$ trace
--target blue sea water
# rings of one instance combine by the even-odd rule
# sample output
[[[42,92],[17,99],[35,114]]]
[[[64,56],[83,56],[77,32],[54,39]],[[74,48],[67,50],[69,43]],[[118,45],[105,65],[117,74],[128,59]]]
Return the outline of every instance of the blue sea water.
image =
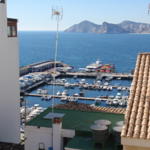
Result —
[[[59,44],[58,57],[57,59],[62,61],[75,67],[76,68],[82,68],[91,63],[94,62],[98,59],[104,63],[108,63],[115,64],[117,72],[130,72],[134,68],[137,55],[141,52],[150,52],[150,35],[148,34],[102,34],[70,33],[60,32]],[[55,32],[19,32],[20,54],[20,66],[22,66],[37,62],[48,60],[52,60],[54,58],[55,40]],[[51,105],[51,101],[49,102],[43,101],[39,98],[33,97],[27,97],[27,105],[32,107],[35,103],[39,103],[42,107],[47,107]],[[117,91],[106,92],[98,91],[85,91],[86,93],[85,95],[89,97],[93,97],[105,95],[113,95],[117,93]],[[120,81],[119,85],[130,86],[130,81]],[[79,88],[74,90],[69,90],[69,94],[73,94],[79,92]],[[45,85],[43,88],[47,89],[51,93],[53,87]],[[61,87],[56,87],[56,92],[65,90]],[[60,103],[60,100],[55,100],[56,103]],[[113,86],[117,81],[112,81]],[[126,92],[121,94],[126,95]],[[87,102],[91,104],[94,102]],[[35,90],[33,93],[37,92]],[[92,80],[89,82],[93,82]]]
[[[60,34],[59,41],[58,60],[61,60],[77,68],[81,68],[86,66],[86,65],[96,61],[98,59],[104,63],[108,63],[115,64],[118,72],[130,72],[134,67],[136,59],[138,53],[142,52],[146,52],[150,51],[150,34],[101,34],[79,33],[69,33],[61,32]],[[54,58],[55,36],[55,32],[19,32],[20,54],[20,66],[22,66],[33,63],[41,61],[49,60]]]

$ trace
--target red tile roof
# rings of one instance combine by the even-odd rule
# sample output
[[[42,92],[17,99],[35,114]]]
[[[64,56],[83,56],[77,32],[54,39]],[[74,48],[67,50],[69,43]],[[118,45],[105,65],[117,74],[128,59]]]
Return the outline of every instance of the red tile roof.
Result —
[[[143,139],[150,139],[150,53],[142,53],[138,55],[138,56],[134,73],[134,75],[130,90],[130,94],[128,102],[128,104],[125,115],[125,124],[122,131],[122,137],[127,137]]]

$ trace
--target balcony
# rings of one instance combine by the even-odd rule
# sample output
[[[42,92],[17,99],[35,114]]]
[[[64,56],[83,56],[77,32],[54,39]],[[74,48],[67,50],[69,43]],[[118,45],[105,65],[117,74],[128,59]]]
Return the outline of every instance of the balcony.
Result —
[[[5,0],[0,0],[0,3],[5,3]]]
[[[7,19],[8,33],[8,37],[17,37],[17,19],[13,19],[9,18]]]

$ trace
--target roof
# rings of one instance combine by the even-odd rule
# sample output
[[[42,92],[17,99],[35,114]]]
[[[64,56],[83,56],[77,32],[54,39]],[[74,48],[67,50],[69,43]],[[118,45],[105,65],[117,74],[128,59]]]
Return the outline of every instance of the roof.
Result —
[[[99,150],[101,149],[106,150],[110,150],[114,149],[115,145],[116,146],[112,136],[109,138],[108,139],[104,145],[104,147],[103,148],[98,145],[94,144],[94,142],[91,137],[85,136],[87,137],[76,136],[70,140],[65,147],[66,148],[70,149],[83,150]]]
[[[7,18],[8,22],[17,22],[19,20],[12,18]]]
[[[72,110],[58,109],[54,109],[54,112],[58,113],[62,113],[66,115],[63,118],[62,128],[65,129],[73,129],[79,132],[77,133],[80,134],[81,134],[82,131],[88,132],[90,131],[91,133],[90,127],[94,122],[95,120],[102,119],[106,119],[111,121],[112,122],[112,126],[110,127],[113,127],[117,121],[123,120],[124,116],[123,114],[117,114],[101,112],[90,112],[84,111],[84,112],[76,110]],[[44,118],[48,113],[52,111],[52,110],[53,109],[49,108],[42,113],[27,123],[28,126],[48,127],[50,128],[52,125],[52,121],[49,119],[44,119]]]
[[[54,107],[60,109],[78,110],[85,111],[100,112],[105,112],[112,113],[121,114],[125,114],[125,110],[126,110],[125,108],[121,108],[109,107],[95,106],[91,106],[86,104],[73,102],[70,102],[66,104],[59,104]]]
[[[127,137],[139,139],[150,139],[150,53],[142,53],[138,55],[134,73],[134,75],[130,90],[130,94],[126,111],[125,118],[125,124],[122,131],[122,137]]]
[[[95,148],[93,140],[89,137],[90,138],[86,137],[75,136],[75,137],[68,142],[67,146],[64,147],[66,148],[77,149],[77,150],[81,149],[82,150],[100,150],[97,148]]]

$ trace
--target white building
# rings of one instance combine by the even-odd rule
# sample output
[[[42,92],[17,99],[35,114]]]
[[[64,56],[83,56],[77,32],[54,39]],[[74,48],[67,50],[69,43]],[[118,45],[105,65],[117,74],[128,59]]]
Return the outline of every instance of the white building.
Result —
[[[20,99],[19,90],[19,83],[18,81],[19,77],[18,52],[18,48],[17,27],[17,20],[15,19],[7,19],[6,4],[6,0],[0,0],[0,142],[15,143],[19,143],[20,141],[20,115],[19,110],[20,112],[19,105],[19,97]]]
[[[53,110],[54,113],[52,113],[52,109],[50,108],[47,109],[39,115],[34,118],[27,123],[25,130],[26,141],[25,142],[25,150],[96,150],[98,149],[96,144],[94,144],[98,142],[94,140],[92,135],[93,133],[91,129],[90,130],[91,125],[95,124],[95,120],[104,119],[108,119],[112,122],[113,121],[114,123],[119,121],[123,119],[124,115],[122,114],[117,114],[101,112],[87,111],[87,109],[83,110],[83,107],[81,112],[80,104],[69,105],[66,104],[65,106],[70,106],[72,105],[72,109],[76,107],[76,110],[71,110],[67,109],[59,108]],[[115,145],[109,144],[108,148],[107,146],[107,142],[106,140],[105,149],[113,147]],[[114,124],[113,123],[112,127],[116,125]],[[103,134],[102,137],[104,136]]]
[[[41,121],[39,122],[40,124],[36,126],[36,124],[32,125],[27,125],[26,128],[25,133],[27,138],[25,142],[25,150],[38,150],[36,149],[45,150],[62,150],[64,146],[63,143],[63,139],[64,137],[69,138],[73,138],[75,135],[75,131],[71,129],[62,129],[62,119],[64,115],[65,114],[59,113],[54,113],[54,114],[50,112],[50,113],[42,118],[44,126],[41,125]],[[48,126],[46,125],[45,127],[45,121],[51,122]],[[53,124],[52,122],[53,120]],[[32,124],[32,121],[31,122]]]

